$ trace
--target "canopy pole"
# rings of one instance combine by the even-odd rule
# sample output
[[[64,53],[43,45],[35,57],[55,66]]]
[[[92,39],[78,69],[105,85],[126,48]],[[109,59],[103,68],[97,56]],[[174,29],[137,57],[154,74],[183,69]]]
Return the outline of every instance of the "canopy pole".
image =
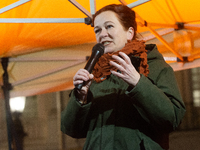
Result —
[[[183,57],[177,52],[171,48],[167,42],[161,37],[163,36],[160,36],[154,29],[153,30],[149,24],[136,13],[134,14],[136,14],[136,18],[138,18],[141,22],[142,25],[148,28],[150,32],[156,36],[158,40],[159,40],[172,52],[182,61],[183,61]]]
[[[147,24],[147,22],[143,19],[135,12],[136,16],[136,18],[138,18],[141,22],[141,24],[149,29],[151,33],[155,35],[155,37],[157,37],[167,48],[171,51],[182,61],[183,61],[183,59],[181,55],[172,49],[169,45],[162,37],[163,36],[160,36],[157,32],[153,30],[149,24]],[[119,0],[121,3],[128,6],[130,8],[136,7],[137,6],[135,3],[135,6],[133,2],[130,7],[130,5],[127,5],[127,4],[124,0]],[[150,1],[148,0],[142,0],[137,2],[141,2],[140,4]]]
[[[182,61],[183,61],[183,57],[169,46],[169,44],[161,37],[163,36],[161,36],[149,26],[147,26],[148,28],[151,32],[153,34],[164,44],[167,48],[171,51]]]
[[[90,11],[92,15],[95,14],[96,10],[96,0],[90,0]]]
[[[118,0],[124,5],[126,5],[130,8],[132,8],[140,5],[150,1],[151,0],[138,0],[132,3],[128,4],[124,1],[126,0]]]
[[[8,142],[9,150],[12,150],[12,144],[13,140],[12,131],[12,118],[10,108],[9,101],[10,97],[9,92],[12,88],[11,89],[11,85],[8,80],[9,80],[8,78],[8,74],[7,70],[9,58],[7,57],[1,59],[1,63],[4,71],[3,76],[3,84],[2,88],[4,93],[5,106],[6,112],[6,118],[7,126]]]
[[[77,0],[67,0],[70,2],[82,12],[87,16],[92,19],[92,14],[89,12],[81,5],[77,2],[75,1]]]
[[[42,73],[40,74],[38,74],[34,76],[30,77],[17,81],[11,84],[14,86],[16,86],[27,82],[41,78],[48,75],[53,74],[57,72],[61,71],[70,67],[73,67],[74,65],[78,65],[85,62],[85,60],[80,60],[80,61],[69,63],[71,64],[66,64],[58,68],[53,69]]]
[[[11,84],[9,82],[9,78],[7,69],[8,67],[9,58],[7,57],[3,57],[5,58],[1,58],[1,63],[4,71],[3,76],[3,84],[2,88],[4,93],[5,106],[6,114],[7,130],[8,138],[8,146],[9,150],[20,150],[17,140],[19,140],[16,137],[15,126],[14,128],[11,112],[10,105],[9,100],[10,102],[10,91],[12,88]]]
[[[190,56],[188,56],[188,60],[190,61],[194,61],[192,60],[200,58],[200,52],[199,52],[197,53],[196,53]]]
[[[0,14],[1,14],[14,8],[26,3],[32,0],[20,0],[16,2],[5,7],[0,9]]]

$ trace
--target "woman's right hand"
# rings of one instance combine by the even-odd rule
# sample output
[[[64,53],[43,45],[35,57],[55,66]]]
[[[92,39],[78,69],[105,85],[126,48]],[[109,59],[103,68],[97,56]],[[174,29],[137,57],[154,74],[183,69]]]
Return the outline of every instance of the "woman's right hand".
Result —
[[[77,85],[84,82],[85,80],[85,83],[81,89],[82,90],[77,90],[79,100],[83,103],[87,103],[87,94],[90,86],[92,82],[93,76],[94,78],[93,74],[91,74],[85,69],[80,69],[80,71],[79,69],[73,78],[73,83],[75,87]]]

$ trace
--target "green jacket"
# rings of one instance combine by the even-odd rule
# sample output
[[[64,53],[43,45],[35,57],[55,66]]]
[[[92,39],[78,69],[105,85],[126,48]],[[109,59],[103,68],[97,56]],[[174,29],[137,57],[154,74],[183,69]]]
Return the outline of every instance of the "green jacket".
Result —
[[[137,85],[132,89],[121,79],[111,74],[109,78],[100,83],[92,82],[88,96],[88,104],[81,106],[76,100],[74,90],[72,91],[69,103],[62,113],[61,120],[61,131],[74,138],[87,138],[84,146],[84,150],[160,150],[169,148],[169,133],[177,128],[185,112],[185,107],[179,92],[178,88],[172,68],[165,62],[162,56],[158,51],[155,45],[151,44],[152,45],[147,45],[146,49],[152,49],[148,54],[148,61],[150,73],[149,72],[148,78],[142,75]]]

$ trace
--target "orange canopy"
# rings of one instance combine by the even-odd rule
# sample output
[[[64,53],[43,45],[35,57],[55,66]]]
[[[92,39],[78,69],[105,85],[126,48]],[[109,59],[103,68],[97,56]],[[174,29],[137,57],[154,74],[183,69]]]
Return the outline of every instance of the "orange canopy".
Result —
[[[153,43],[157,44],[159,50],[163,55],[168,63],[176,70],[191,68],[200,66],[200,50],[200,33],[200,8],[200,0],[195,0],[191,1],[187,0],[102,0],[93,1],[95,0],[50,0],[8,0],[6,1],[0,1],[0,57],[9,57],[9,64],[8,69],[9,77],[9,81],[13,87],[11,91],[11,97],[20,96],[25,96],[68,89],[73,88],[72,81],[73,76],[78,69],[84,67],[86,61],[85,57],[90,55],[92,47],[95,43],[95,36],[93,32],[93,28],[89,25],[85,25],[85,18],[90,18],[95,11],[106,5],[114,3],[118,4],[123,3],[134,9],[137,14],[138,30],[140,39],[145,40],[149,43]],[[0,73],[3,74],[3,69],[1,68]],[[181,61],[177,63],[177,58]]]

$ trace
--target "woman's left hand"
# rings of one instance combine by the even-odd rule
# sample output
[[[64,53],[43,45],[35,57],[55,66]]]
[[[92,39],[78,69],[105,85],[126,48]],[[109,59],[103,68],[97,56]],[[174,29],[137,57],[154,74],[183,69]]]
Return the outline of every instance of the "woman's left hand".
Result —
[[[119,52],[119,55],[123,57],[121,59],[119,56],[113,55],[112,58],[116,60],[119,64],[116,63],[112,61],[110,61],[110,64],[118,69],[121,72],[118,72],[111,70],[111,73],[116,76],[122,79],[130,85],[134,87],[138,82],[140,78],[140,75],[132,64],[130,59],[125,53],[121,52]]]

